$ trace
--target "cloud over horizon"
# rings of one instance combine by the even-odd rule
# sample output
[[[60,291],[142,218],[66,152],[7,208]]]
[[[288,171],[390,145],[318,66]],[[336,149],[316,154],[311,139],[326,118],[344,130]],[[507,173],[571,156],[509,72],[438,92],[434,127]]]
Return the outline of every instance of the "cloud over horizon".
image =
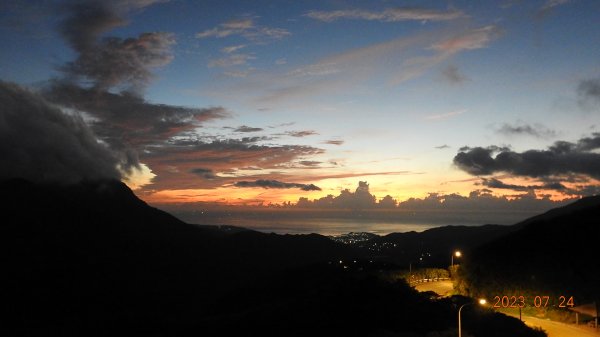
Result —
[[[497,173],[506,173],[514,177],[532,178],[540,180],[543,184],[530,186],[505,184],[495,178],[484,178],[482,184],[489,187],[522,191],[538,189],[554,190],[571,195],[588,195],[592,191],[598,191],[597,182],[600,178],[600,137],[600,133],[593,133],[591,137],[585,137],[580,139],[575,143],[559,140],[545,150],[529,150],[522,152],[517,152],[505,147],[491,146],[486,148],[480,147],[471,148],[467,147],[461,148],[459,153],[455,156],[453,162],[460,169],[472,175],[479,176],[488,176]],[[580,184],[568,189],[563,183]]]
[[[600,148],[600,133],[593,133],[592,137],[582,138],[576,143],[561,141],[556,142],[546,150],[530,150],[519,153],[505,148],[493,147],[484,148],[478,147],[464,149],[454,157],[454,164],[462,170],[472,175],[488,175],[499,172],[504,172],[519,176],[523,176],[535,178],[555,175],[570,174],[581,174],[600,179],[600,154],[592,151]],[[495,157],[491,156],[496,153]]]
[[[275,180],[264,180],[260,180],[252,181],[239,181],[233,184],[236,187],[240,187],[244,188],[257,187],[269,189],[269,188],[284,189],[294,188],[298,188],[304,191],[319,191],[322,189],[317,186],[313,184],[288,183]]]

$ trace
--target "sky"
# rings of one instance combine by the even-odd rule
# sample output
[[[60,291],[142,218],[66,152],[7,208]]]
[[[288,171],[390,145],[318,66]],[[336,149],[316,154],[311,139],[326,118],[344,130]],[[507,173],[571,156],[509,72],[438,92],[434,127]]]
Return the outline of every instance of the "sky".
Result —
[[[8,163],[2,168],[1,177],[18,176],[35,180],[73,181],[99,177],[123,179],[145,201],[172,209],[212,206],[303,204],[308,207],[369,207],[389,205],[441,205],[448,200],[461,200],[474,209],[485,203],[510,208],[546,209],[562,201],[600,192],[600,2],[577,0],[507,1],[192,1],[177,0],[5,1],[0,3],[0,73],[3,107],[1,150]]]

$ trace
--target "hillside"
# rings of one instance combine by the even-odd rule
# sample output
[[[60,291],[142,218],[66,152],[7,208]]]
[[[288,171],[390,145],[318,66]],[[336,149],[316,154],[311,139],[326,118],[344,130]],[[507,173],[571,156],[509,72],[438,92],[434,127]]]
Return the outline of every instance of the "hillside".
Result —
[[[459,250],[465,255],[469,254],[475,247],[508,234],[517,229],[511,226],[497,225],[485,225],[481,226],[446,226],[433,228],[422,232],[391,233],[387,235],[373,238],[365,242],[361,242],[359,245],[368,249],[373,253],[383,259],[388,260],[401,266],[406,266],[411,263],[413,267],[434,267],[445,268],[450,265],[452,252]],[[457,259],[455,263],[460,263],[462,259]]]
[[[346,268],[330,261],[360,257],[362,253],[319,235],[285,235],[265,234],[246,230],[190,225],[143,203],[122,183],[114,181],[99,181],[68,185],[40,185],[21,180],[0,182],[0,196],[4,201],[1,243],[7,250],[2,261],[6,292],[1,305],[4,313],[0,334],[10,336],[226,336],[234,335],[289,336],[321,335],[372,336],[407,335],[413,336],[446,335],[455,331],[456,306],[470,299],[460,298],[431,301],[404,283],[389,283],[377,278],[377,267]],[[476,309],[466,312],[464,330],[474,336],[508,336],[541,337],[543,333],[532,331],[518,320]]]
[[[122,183],[115,181],[88,182],[72,185],[38,185],[20,179],[0,182],[0,197],[4,200],[0,242],[7,250],[2,262],[8,279],[7,289],[12,289],[8,301],[2,301],[5,311],[13,313],[8,321],[14,323],[0,327],[13,334],[62,334],[63,329],[77,329],[70,321],[95,326],[138,326],[137,319],[152,322],[155,317],[158,325],[172,319],[185,319],[188,311],[197,315],[208,310],[217,299],[233,288],[266,278],[283,270],[355,256],[350,247],[341,245],[321,236],[278,236],[249,231],[238,231],[229,235],[215,227],[197,226],[184,223],[166,213],[149,206],[139,199]],[[145,322],[145,329],[152,330],[157,327]]]
[[[500,295],[511,295],[506,292],[517,292],[533,295],[574,296],[577,305],[600,299],[600,264],[597,247],[600,242],[600,197],[596,196],[582,199],[564,207],[555,209],[516,225],[517,231],[488,243],[473,251],[465,260],[463,270],[466,290],[471,294]]]

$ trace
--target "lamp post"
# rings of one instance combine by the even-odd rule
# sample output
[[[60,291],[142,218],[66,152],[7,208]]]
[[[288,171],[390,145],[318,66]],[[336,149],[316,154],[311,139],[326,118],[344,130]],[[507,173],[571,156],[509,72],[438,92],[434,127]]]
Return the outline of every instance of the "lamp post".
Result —
[[[452,268],[454,264],[453,260],[454,262],[454,257],[456,256],[457,258],[461,257],[462,253],[459,251],[455,251],[451,256],[451,266]]]
[[[468,305],[473,304],[471,303],[465,303],[459,307],[458,314],[458,337],[462,337],[461,314],[461,312],[462,308]],[[478,303],[481,305],[484,305],[488,302],[484,299],[479,299]]]

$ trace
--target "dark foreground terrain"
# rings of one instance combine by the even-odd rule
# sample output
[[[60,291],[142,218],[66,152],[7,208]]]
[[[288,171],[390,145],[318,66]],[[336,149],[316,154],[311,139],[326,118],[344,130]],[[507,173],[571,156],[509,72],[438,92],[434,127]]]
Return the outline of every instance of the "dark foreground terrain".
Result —
[[[2,304],[3,314],[0,336],[218,336],[223,335],[270,336],[454,336],[456,332],[456,313],[459,306],[472,300],[463,296],[433,301],[401,282],[389,283],[376,276],[381,264],[372,260],[372,251],[341,244],[319,235],[296,236],[267,234],[237,229],[190,225],[145,204],[119,181],[90,182],[66,186],[32,184],[22,179],[0,182],[0,195],[4,201],[0,242],[6,249],[2,259],[4,287]],[[464,336],[543,336],[541,332],[531,330],[515,319],[472,305],[463,310]]]
[[[556,307],[560,296],[573,297],[576,305],[595,302],[600,303],[600,257],[598,249],[600,245],[600,196],[585,198],[568,205],[529,219],[513,226],[516,230],[506,235],[478,247],[466,258],[461,271],[464,291],[475,296],[523,295],[531,299],[538,295],[547,296],[554,300],[549,303],[549,307]]]

